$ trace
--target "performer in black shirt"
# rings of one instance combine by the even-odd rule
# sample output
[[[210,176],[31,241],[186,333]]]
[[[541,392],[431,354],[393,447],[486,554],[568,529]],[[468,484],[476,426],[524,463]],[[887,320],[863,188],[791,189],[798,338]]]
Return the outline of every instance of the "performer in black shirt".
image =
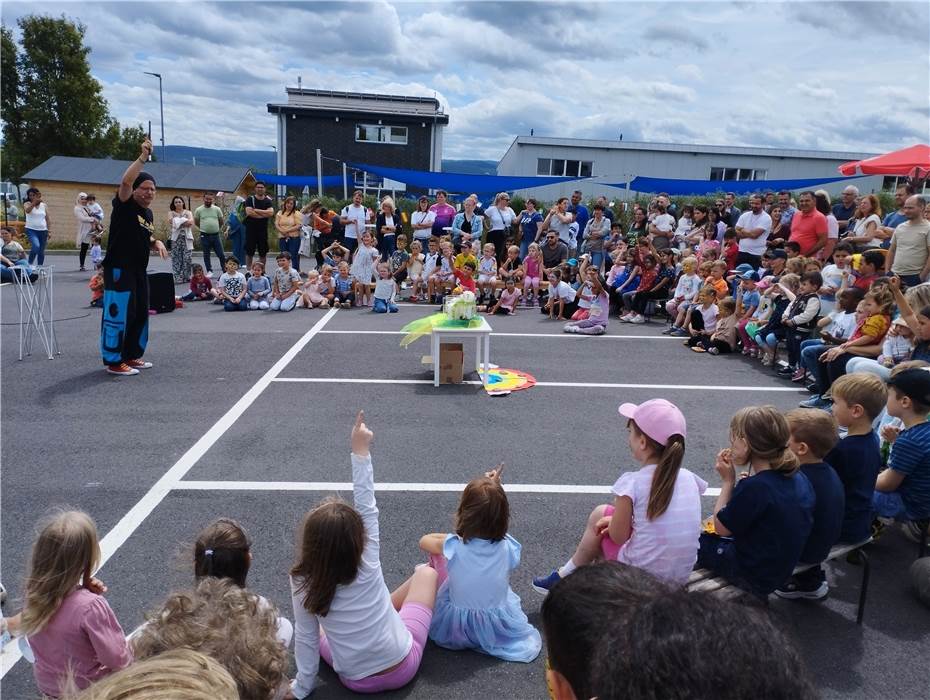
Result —
[[[130,165],[123,175],[117,195],[113,200],[107,252],[103,262],[104,274],[104,290],[101,332],[101,354],[108,373],[120,376],[138,375],[140,369],[150,368],[152,364],[142,359],[147,344],[149,297],[147,270],[150,250],[155,250],[162,259],[167,258],[167,251],[163,243],[154,237],[153,215],[150,206],[156,195],[156,184],[153,177],[142,169],[152,151],[151,141],[147,138],[142,144],[140,157]]]

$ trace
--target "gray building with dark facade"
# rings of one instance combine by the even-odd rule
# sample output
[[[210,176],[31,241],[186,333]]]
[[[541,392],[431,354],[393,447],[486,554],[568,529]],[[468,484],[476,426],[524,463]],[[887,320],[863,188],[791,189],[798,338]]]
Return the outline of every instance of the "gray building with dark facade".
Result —
[[[317,176],[316,149],[322,150],[322,175],[342,175],[341,161],[366,163],[399,168],[440,171],[442,155],[442,129],[450,121],[436,98],[332,91],[288,87],[286,104],[267,104],[268,111],[277,116],[277,164],[279,174]]]

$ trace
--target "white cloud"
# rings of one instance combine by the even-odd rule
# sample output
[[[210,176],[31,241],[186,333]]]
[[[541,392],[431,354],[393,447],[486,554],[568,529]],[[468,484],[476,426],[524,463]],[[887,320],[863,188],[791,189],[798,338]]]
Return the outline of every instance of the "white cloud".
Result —
[[[169,143],[224,148],[264,149],[275,140],[275,126],[265,104],[285,101],[284,86],[294,86],[299,74],[305,87],[432,96],[434,92],[451,117],[443,146],[445,158],[499,158],[517,134],[613,139],[623,132],[624,139],[877,151],[926,139],[928,65],[915,58],[930,53],[928,7],[920,3],[755,3],[451,2],[413,3],[372,0],[365,2],[274,2],[263,6],[242,2],[3,3],[3,22],[11,27],[19,16],[36,13],[79,18],[86,26],[92,71],[101,83],[113,115],[126,124],[151,122],[158,133],[158,84],[144,70],[164,75],[166,134]],[[899,51],[889,51],[885,41],[850,43],[849,32],[832,31],[838,26],[868,27],[906,42]]]
[[[704,82],[704,76],[700,67],[694,64],[684,64],[676,66],[675,73],[680,77],[700,82]]]
[[[797,89],[802,95],[820,100],[835,100],[837,97],[837,92],[832,88],[823,86],[818,83],[814,83],[810,84],[801,82],[796,85]]]

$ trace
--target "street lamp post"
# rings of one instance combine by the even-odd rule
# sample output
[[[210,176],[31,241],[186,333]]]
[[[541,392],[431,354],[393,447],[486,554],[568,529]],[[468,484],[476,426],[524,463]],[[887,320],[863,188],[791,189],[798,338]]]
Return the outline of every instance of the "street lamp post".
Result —
[[[143,73],[157,78],[159,82],[160,113],[161,135],[162,157],[163,162],[167,162],[166,148],[165,144],[164,123],[162,78],[161,74],[152,72],[145,72]]]

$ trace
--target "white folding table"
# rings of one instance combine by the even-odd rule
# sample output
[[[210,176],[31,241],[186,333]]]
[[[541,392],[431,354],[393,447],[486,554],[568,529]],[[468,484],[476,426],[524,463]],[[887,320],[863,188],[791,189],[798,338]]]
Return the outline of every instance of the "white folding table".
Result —
[[[439,364],[440,344],[452,338],[474,338],[476,342],[476,354],[475,367],[482,377],[483,385],[487,388],[490,365],[489,355],[491,327],[485,318],[481,317],[481,326],[466,328],[433,328],[431,335],[431,357],[433,365],[434,381],[434,386],[439,386],[440,382]]]

